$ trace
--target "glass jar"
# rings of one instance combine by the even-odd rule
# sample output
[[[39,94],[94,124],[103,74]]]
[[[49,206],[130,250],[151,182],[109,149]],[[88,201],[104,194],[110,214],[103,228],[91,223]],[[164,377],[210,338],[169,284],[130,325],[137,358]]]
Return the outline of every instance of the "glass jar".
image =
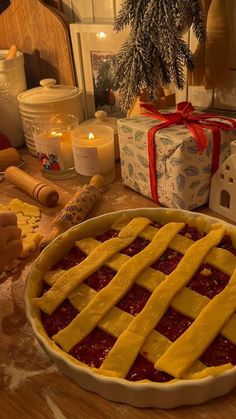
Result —
[[[8,50],[0,50],[0,122],[0,131],[10,139],[12,146],[17,148],[24,144],[24,138],[17,99],[18,94],[27,89],[24,66],[24,56],[22,52],[18,51],[15,57],[11,59],[6,59]]]
[[[28,150],[32,155],[36,156],[37,154],[33,138],[32,126],[35,119],[45,119],[57,114],[71,114],[78,118],[79,123],[84,120],[84,114],[82,100],[82,93],[78,87],[65,85],[57,84],[55,79],[42,79],[40,82],[40,87],[35,87],[19,94],[17,98],[19,103],[20,116],[21,116],[25,139]]]
[[[74,162],[71,137],[71,131],[78,127],[78,120],[74,115],[66,114],[57,114],[50,117],[35,119],[32,125],[33,136],[39,162],[44,176],[50,179],[67,179],[76,176],[76,172],[74,168]]]

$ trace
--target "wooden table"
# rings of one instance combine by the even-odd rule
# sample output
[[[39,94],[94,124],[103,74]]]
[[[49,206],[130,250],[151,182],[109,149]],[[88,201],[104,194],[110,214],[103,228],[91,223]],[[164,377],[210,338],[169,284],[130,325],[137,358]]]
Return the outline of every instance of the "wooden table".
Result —
[[[236,418],[236,389],[229,394],[199,406],[177,408],[172,410],[146,409],[138,409],[127,405],[110,402],[93,393],[87,391],[81,388],[70,379],[60,374],[44,353],[33,336],[31,328],[27,322],[24,313],[23,292],[25,279],[31,263],[36,256],[36,253],[23,263],[17,273],[0,284],[0,419],[90,419],[121,419],[143,419],[147,418],[174,419],[178,418],[185,419],[205,418],[209,419]],[[121,209],[157,206],[152,201],[132,191],[121,184],[118,165],[117,170],[117,177],[114,183],[106,187],[106,192],[91,213],[90,217],[108,212],[112,212]],[[54,183],[63,191],[61,203],[55,208],[42,207],[42,221],[40,227],[43,233],[49,232],[50,220],[68,198],[68,192],[72,194],[76,192],[79,181],[75,178],[67,181],[58,181]],[[8,203],[14,196],[31,203],[35,203],[32,199],[9,184],[4,180],[0,185],[0,203]],[[23,150],[22,155],[26,162],[24,170],[38,178],[42,177],[36,160]],[[215,214],[206,208],[201,208],[201,212],[215,216]]]

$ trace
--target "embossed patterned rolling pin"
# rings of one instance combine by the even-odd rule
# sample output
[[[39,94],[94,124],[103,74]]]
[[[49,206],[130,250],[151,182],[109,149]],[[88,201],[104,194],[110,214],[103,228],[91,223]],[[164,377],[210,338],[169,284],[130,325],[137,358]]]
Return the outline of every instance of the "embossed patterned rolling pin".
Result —
[[[64,232],[71,227],[83,221],[94,205],[97,199],[100,194],[100,189],[104,182],[104,178],[100,175],[96,175],[91,178],[90,184],[84,185],[68,203],[58,214],[55,218],[52,223],[51,235],[43,239],[40,244],[40,249],[42,249],[52,241],[56,237],[60,234]]]
[[[15,166],[11,166],[6,169],[5,173],[5,177],[9,182],[13,184],[21,190],[25,192],[36,200],[43,204],[47,206],[54,206],[57,202],[59,197],[59,193],[52,187],[48,184],[40,181],[34,178]]]

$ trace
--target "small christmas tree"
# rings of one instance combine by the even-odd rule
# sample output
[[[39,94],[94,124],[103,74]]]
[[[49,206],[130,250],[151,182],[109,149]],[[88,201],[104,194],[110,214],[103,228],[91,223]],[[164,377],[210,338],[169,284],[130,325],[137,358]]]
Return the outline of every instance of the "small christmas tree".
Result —
[[[121,95],[121,104],[124,109],[128,109],[131,105],[135,97],[139,95],[144,88],[149,99],[155,99],[158,87],[167,85],[171,82],[175,84],[177,88],[182,89],[185,83],[184,74],[184,66],[193,71],[194,66],[192,54],[188,46],[181,36],[188,23],[192,24],[194,33],[200,43],[206,40],[205,18],[201,0],[123,0],[122,6],[114,24],[114,29],[118,32],[122,31],[127,25],[130,25],[130,35],[119,52],[117,58],[116,76],[120,87]]]

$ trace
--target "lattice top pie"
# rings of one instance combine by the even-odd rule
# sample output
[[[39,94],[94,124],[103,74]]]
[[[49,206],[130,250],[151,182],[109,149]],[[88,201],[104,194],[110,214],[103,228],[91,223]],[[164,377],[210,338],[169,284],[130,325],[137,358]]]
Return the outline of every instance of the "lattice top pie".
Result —
[[[158,221],[139,216],[132,218],[122,215],[109,228],[94,230],[94,237],[86,237],[86,229],[82,233],[82,237],[73,244],[72,233],[68,233],[69,247],[65,256],[65,242],[57,243],[48,255],[44,264],[43,282],[38,281],[32,300],[40,330],[57,350],[69,359],[104,376],[123,378],[130,381],[172,382],[177,380],[196,379],[219,374],[236,364],[236,249],[223,224],[208,225],[199,219],[190,225],[188,218],[185,223],[183,216],[174,221],[172,216],[161,216]],[[56,263],[48,270],[54,254],[57,254]],[[170,210],[167,214],[173,214]]]

